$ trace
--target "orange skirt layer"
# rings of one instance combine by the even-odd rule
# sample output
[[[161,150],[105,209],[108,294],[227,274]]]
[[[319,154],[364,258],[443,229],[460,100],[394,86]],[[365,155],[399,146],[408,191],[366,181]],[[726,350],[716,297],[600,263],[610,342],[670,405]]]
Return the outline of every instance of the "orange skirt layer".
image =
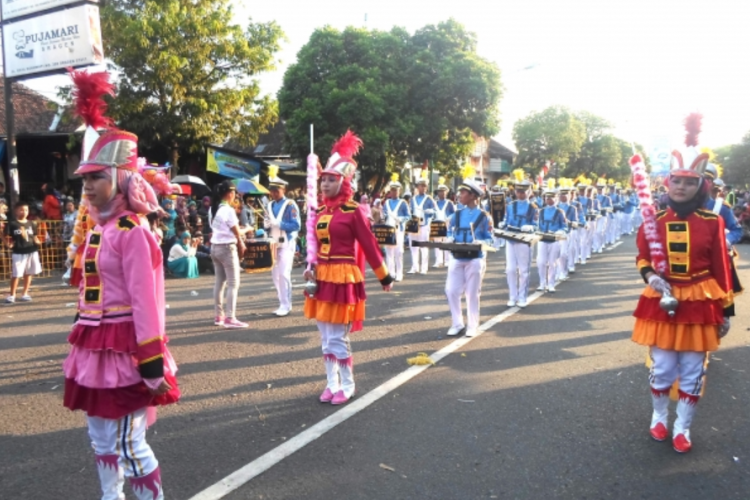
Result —
[[[636,343],[647,346],[655,346],[665,350],[705,352],[719,350],[718,325],[668,323],[637,318],[631,339]]]
[[[319,321],[337,324],[349,324],[358,321],[363,321],[365,318],[365,302],[361,301],[354,304],[343,304],[328,302],[322,302],[306,297],[305,301],[304,312],[306,318],[313,319]]]
[[[723,291],[714,278],[710,278],[703,281],[685,286],[672,285],[672,294],[679,302],[686,301],[723,300],[732,296],[724,291]],[[650,287],[650,286],[646,286],[642,294],[644,297],[661,299],[661,295]]]
[[[349,263],[336,263],[332,264],[320,263],[316,269],[316,279],[320,281],[337,284],[350,284],[363,282],[364,280],[361,270],[357,265]]]

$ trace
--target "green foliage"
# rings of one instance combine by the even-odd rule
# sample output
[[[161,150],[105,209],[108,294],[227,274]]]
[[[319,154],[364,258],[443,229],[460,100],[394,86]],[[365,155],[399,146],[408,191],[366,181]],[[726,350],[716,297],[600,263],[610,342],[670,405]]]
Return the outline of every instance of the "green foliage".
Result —
[[[298,55],[297,62],[288,68],[278,95],[281,116],[286,122],[289,150],[292,155],[303,158],[309,153],[309,124],[315,124],[316,151],[325,163],[328,148],[348,127],[363,138],[365,146],[357,159],[365,182],[377,176],[380,184],[386,181],[388,172],[398,170],[409,158],[417,164],[431,158],[440,165],[442,170],[455,169],[473,147],[472,132],[481,135],[493,135],[498,129],[497,108],[501,93],[498,68],[477,56],[475,36],[453,20],[434,26],[427,26],[411,36],[404,29],[395,28],[388,32],[349,27],[342,32],[329,27],[316,30]]]
[[[746,186],[750,185],[750,131],[743,138],[741,143],[721,148],[715,150],[717,157],[722,164],[724,169],[724,181],[728,184],[736,186]]]
[[[518,166],[532,170],[534,176],[548,160],[563,165],[567,164],[572,156],[578,153],[586,139],[586,127],[569,109],[559,106],[552,106],[540,112],[534,113],[516,122],[513,132],[513,138],[519,152],[516,162]]]
[[[109,0],[102,10],[102,28],[106,54],[116,65],[112,68],[119,73],[117,97],[111,104],[109,113],[121,127],[136,133],[143,147],[171,150],[175,160],[177,151],[189,154],[199,153],[205,143],[223,143],[231,137],[243,145],[253,145],[259,135],[277,120],[277,103],[268,96],[261,96],[258,83],[253,77],[274,67],[274,58],[284,34],[276,23],[248,23],[246,28],[233,24],[230,0]]]

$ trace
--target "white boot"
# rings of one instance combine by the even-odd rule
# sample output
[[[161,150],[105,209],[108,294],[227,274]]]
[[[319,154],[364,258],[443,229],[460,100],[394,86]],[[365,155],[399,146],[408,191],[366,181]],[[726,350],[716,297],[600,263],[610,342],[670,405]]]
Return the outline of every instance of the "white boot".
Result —
[[[119,455],[95,455],[96,459],[97,469],[100,481],[102,492],[102,500],[125,500],[125,496],[123,491],[124,485],[124,473],[123,469],[119,467]]]
[[[341,377],[341,388],[335,395],[331,402],[334,405],[344,404],[355,394],[355,384],[353,376],[353,359],[351,355],[350,357],[343,360],[338,360],[340,377]]]
[[[676,451],[683,453],[690,451],[691,447],[690,432],[690,428],[695,412],[699,396],[687,394],[681,390],[679,392],[679,398],[676,411],[677,417],[674,424],[673,431],[673,446]]]
[[[331,354],[327,354],[323,356],[326,369],[327,381],[327,385],[325,390],[320,396],[319,400],[324,403],[331,402],[335,394],[340,390],[339,373],[339,365],[335,357]]]
[[[146,476],[134,477],[130,478],[131,487],[135,496],[138,500],[164,500],[161,477],[160,476],[160,470],[158,466],[156,469]]]
[[[669,388],[662,390],[657,390],[652,387],[651,389],[653,408],[652,420],[650,427],[650,433],[653,439],[657,441],[664,441],[668,436],[668,407],[670,399],[669,396]]]

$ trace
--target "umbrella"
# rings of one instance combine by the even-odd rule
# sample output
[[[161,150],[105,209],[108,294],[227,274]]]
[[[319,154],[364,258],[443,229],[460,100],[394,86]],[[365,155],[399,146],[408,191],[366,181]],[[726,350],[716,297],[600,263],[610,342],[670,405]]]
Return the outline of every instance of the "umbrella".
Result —
[[[188,175],[180,175],[175,177],[170,181],[173,183],[183,185],[190,186],[191,195],[200,196],[205,193],[210,193],[210,189],[205,183],[202,179],[196,176]]]
[[[258,182],[250,179],[234,179],[232,182],[234,183],[237,191],[243,194],[262,195],[269,194],[269,191]]]

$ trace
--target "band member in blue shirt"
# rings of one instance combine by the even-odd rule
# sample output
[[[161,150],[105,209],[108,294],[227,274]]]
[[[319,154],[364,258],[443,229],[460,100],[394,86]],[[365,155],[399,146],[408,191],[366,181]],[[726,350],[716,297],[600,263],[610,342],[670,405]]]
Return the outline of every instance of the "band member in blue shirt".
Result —
[[[428,183],[427,180],[427,170],[422,170],[423,174],[416,182],[416,195],[412,197],[410,207],[412,216],[419,226],[419,233],[410,233],[410,242],[418,241],[425,242],[430,240],[430,225],[435,213],[435,205],[434,201],[430,195],[426,193]],[[408,274],[416,274],[414,273],[427,274],[429,263],[429,249],[415,246],[411,246],[412,266]]]
[[[543,193],[545,206],[539,210],[537,226],[540,233],[552,235],[563,235],[567,233],[568,225],[563,211],[557,207],[557,193],[552,184]],[[555,293],[556,275],[556,267],[560,252],[560,241],[540,241],[538,245],[537,264],[540,282],[537,290]]]
[[[532,249],[530,244],[508,240],[506,247],[506,273],[509,289],[509,296],[508,307],[517,306],[523,308],[527,306],[530,269],[532,257]],[[506,209],[505,220],[501,227],[508,231],[534,233],[538,210],[536,205],[527,200],[531,186],[531,182],[525,178],[523,169],[516,169],[513,173],[515,178],[514,187],[516,199],[507,205]]]
[[[385,246],[386,256],[386,261],[389,273],[397,283],[403,280],[403,262],[405,231],[405,223],[409,220],[411,216],[407,202],[399,197],[399,192],[402,186],[398,179],[398,174],[393,174],[392,181],[389,186],[390,192],[390,196],[383,204],[383,213],[386,224],[396,229],[396,246]]]
[[[455,205],[447,196],[449,189],[445,182],[445,178],[440,177],[437,192],[438,199],[435,202],[436,207],[434,221],[443,222],[449,227],[456,209]],[[450,259],[450,252],[435,248],[435,258],[434,267],[438,268],[446,266]],[[435,241],[442,241],[440,239]]]

